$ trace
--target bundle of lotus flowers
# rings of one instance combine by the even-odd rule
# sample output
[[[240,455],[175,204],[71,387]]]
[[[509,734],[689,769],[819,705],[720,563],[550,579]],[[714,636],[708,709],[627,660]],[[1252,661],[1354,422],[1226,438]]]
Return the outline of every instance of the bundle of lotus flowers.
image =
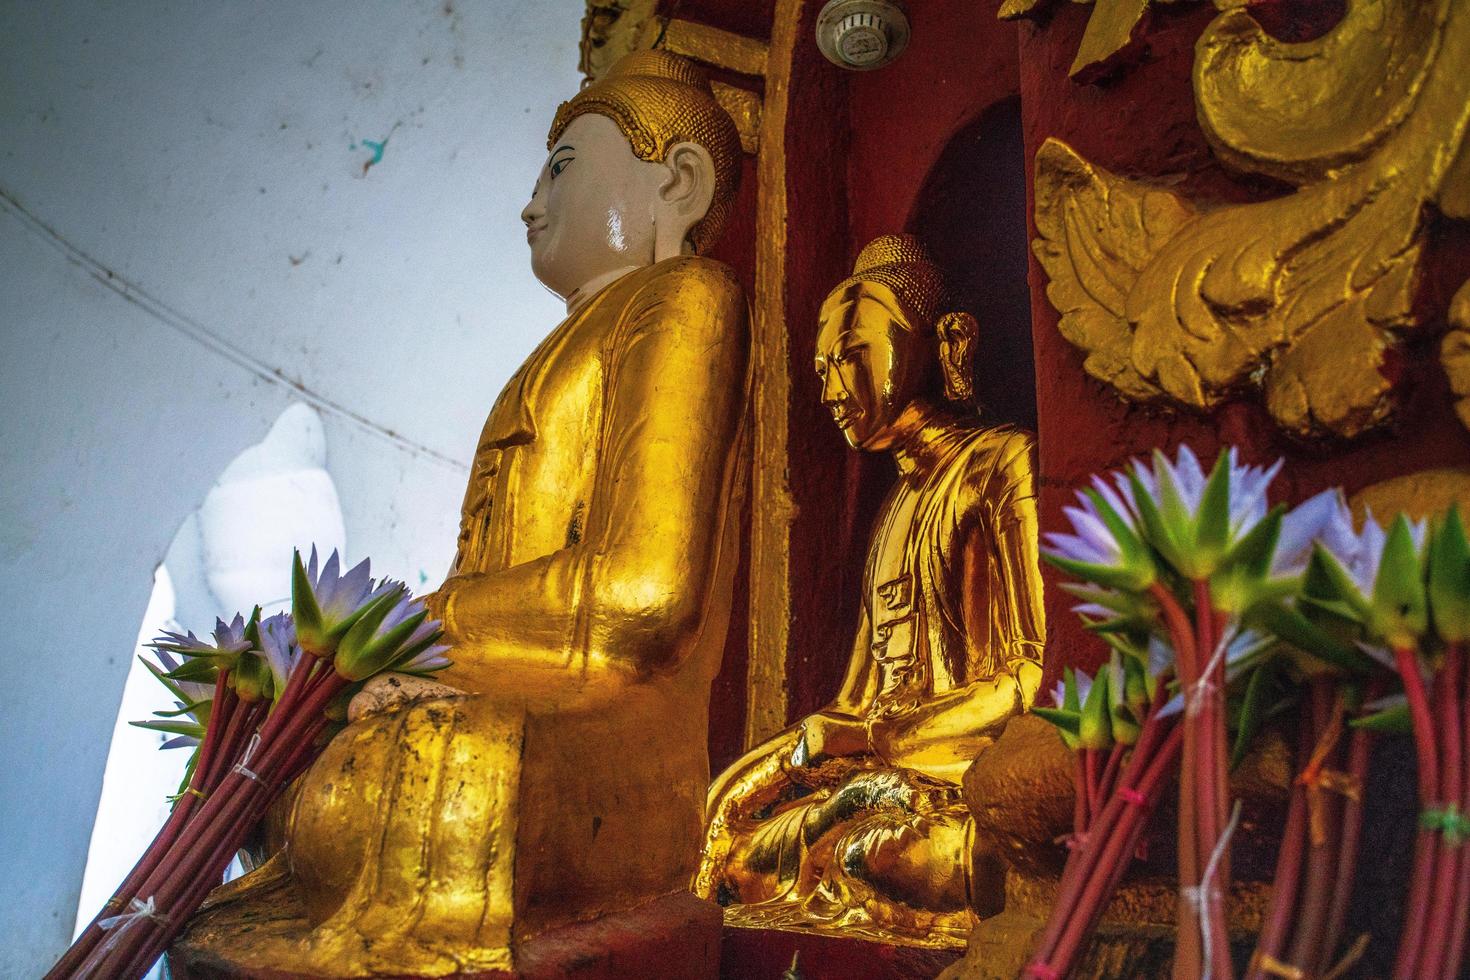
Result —
[[[1457,507],[1432,523],[1397,517],[1386,531],[1368,514],[1356,534],[1340,496],[1334,517],[1317,542],[1295,604],[1321,635],[1351,642],[1361,659],[1354,661],[1341,647],[1331,661],[1302,672],[1310,704],[1303,712],[1299,753],[1306,761],[1294,785],[1275,876],[1275,889],[1247,978],[1343,976],[1364,947],[1361,941],[1335,966],[1331,963],[1341,940],[1357,864],[1371,736],[1376,733],[1411,732],[1415,740],[1421,815],[1408,900],[1393,975],[1398,979],[1459,976],[1470,922],[1470,865],[1464,852],[1470,826],[1462,817],[1470,803],[1470,687],[1464,645],[1470,638],[1470,547]],[[1386,697],[1381,694],[1396,679],[1403,691]]]
[[[1063,978],[1074,968],[1135,851],[1148,819],[1170,777],[1179,775],[1178,863],[1180,880],[1175,976],[1226,978],[1234,975],[1224,903],[1230,882],[1230,843],[1238,812],[1229,796],[1228,775],[1259,729],[1274,690],[1264,671],[1283,655],[1360,668],[1369,658],[1297,609],[1296,597],[1321,540],[1352,533],[1340,492],[1328,491],[1291,510],[1267,506],[1266,493],[1281,464],[1263,469],[1241,465],[1233,449],[1221,453],[1208,476],[1186,446],[1172,462],[1159,453],[1106,480],[1099,477],[1066,512],[1074,533],[1049,535],[1045,558],[1086,583],[1064,586],[1085,601],[1075,611],[1112,647],[1110,665],[1091,682],[1072,674],[1053,707],[1033,709],[1059,726],[1063,739],[1079,753],[1073,844],[1053,914],[1025,973],[1036,978]]]
[[[449,666],[437,624],[401,582],[373,582],[366,560],[343,575],[335,551],[319,570],[315,548],[307,564],[293,556],[292,612],[261,620],[258,607],[248,621],[237,615],[232,623],[219,622],[211,644],[188,634],[166,633],[153,643],[162,666],[147,665],[179,701],[179,708],[141,726],[173,734],[166,746],[196,744],[182,787],[164,827],[107,904],[47,976],[49,980],[70,977],[135,978],[145,974],[224,875],[240,846],[282,790],[315,760],[349,699],[369,678],[386,671],[424,674]]]
[[[1470,637],[1470,542],[1457,507],[1436,520],[1412,522],[1400,515],[1385,532],[1370,517],[1364,525],[1358,554],[1346,557],[1321,549],[1322,583],[1314,603],[1359,627],[1360,648],[1395,674],[1403,692],[1378,704],[1386,709],[1359,722],[1361,726],[1411,731],[1415,745],[1420,816],[1410,888],[1393,976],[1397,979],[1459,976],[1465,957],[1470,918],[1470,818],[1470,660],[1465,653]]]

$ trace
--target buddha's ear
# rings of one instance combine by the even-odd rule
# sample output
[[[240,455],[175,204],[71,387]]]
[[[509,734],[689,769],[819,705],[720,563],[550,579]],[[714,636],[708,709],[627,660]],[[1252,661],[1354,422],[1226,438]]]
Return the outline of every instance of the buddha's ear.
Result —
[[[978,340],[978,324],[974,317],[967,313],[952,312],[942,315],[936,326],[939,342],[939,357],[943,375],[945,396],[951,401],[965,403],[974,402],[973,374],[975,354]]]
[[[657,230],[656,247],[658,259],[692,251],[687,239],[692,228],[705,217],[713,203],[715,191],[715,167],[710,151],[697,143],[686,141],[674,144],[667,152],[663,161],[667,173],[659,189],[661,207],[660,226]]]

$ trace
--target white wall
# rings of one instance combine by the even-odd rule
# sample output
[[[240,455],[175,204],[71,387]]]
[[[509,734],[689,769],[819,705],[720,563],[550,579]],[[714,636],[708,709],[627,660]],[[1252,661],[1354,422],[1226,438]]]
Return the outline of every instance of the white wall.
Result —
[[[581,0],[403,2],[221,3],[0,0],[0,601],[0,863],[9,893],[0,905],[0,976],[39,975],[68,940],[106,754],[130,657],[157,567],[177,530],[232,458],[257,441],[293,400],[314,403],[325,422],[328,467],[341,496],[349,554],[422,589],[436,585],[450,557],[466,466],[482,421],[501,384],[562,311],[530,276],[518,213],[534,180],[554,106],[574,92]],[[381,160],[364,171],[372,141],[386,141]]]

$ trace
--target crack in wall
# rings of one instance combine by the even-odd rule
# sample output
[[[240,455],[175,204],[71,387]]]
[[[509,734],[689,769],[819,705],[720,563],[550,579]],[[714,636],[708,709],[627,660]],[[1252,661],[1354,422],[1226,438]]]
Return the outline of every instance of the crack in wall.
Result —
[[[414,456],[424,458],[461,474],[468,474],[469,468],[466,463],[417,442],[308,387],[301,381],[288,375],[282,368],[268,364],[229,341],[218,333],[151,294],[139,285],[115,273],[100,261],[76,246],[20,203],[6,188],[0,186],[0,207],[14,215],[27,229],[52,246],[69,262],[81,269],[102,285],[164,325],[265,382],[287,388],[303,401],[323,412],[336,416]]]

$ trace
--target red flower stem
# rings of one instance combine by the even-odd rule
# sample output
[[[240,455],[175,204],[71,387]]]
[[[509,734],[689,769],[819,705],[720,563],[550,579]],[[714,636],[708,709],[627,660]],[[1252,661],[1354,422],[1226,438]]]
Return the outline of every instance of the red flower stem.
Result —
[[[205,794],[205,799],[217,784],[227,766],[232,764],[241,741],[240,734],[247,726],[248,717],[251,713],[252,703],[243,701],[236,695],[231,698],[233,703],[223,723],[224,727],[216,743],[216,749],[208,760],[204,760],[201,754],[198,789]]]
[[[1359,728],[1354,730],[1349,746],[1346,772],[1351,783],[1358,788],[1358,798],[1346,797],[1343,802],[1343,815],[1337,859],[1337,875],[1322,945],[1328,963],[1342,940],[1355,883],[1361,839],[1364,805],[1373,735],[1369,729]],[[1376,679],[1369,682],[1365,700],[1374,700],[1380,695],[1382,684]]]
[[[1071,971],[1085,939],[1092,934],[1131,859],[1139,838],[1161,793],[1164,776],[1173,770],[1182,744],[1183,728],[1176,726],[1138,782],[1135,790],[1145,799],[1142,805],[1116,797],[1109,803],[1109,809],[1121,811],[1116,829],[1109,834],[1075,907],[1065,919],[1066,926],[1053,952],[1044,962],[1056,976],[1065,976]]]
[[[1097,766],[1098,749],[1088,748],[1083,750],[1085,785],[1088,817],[1090,824],[1092,817],[1099,811],[1099,776]]]
[[[1325,792],[1321,786],[1309,784],[1307,788],[1309,816],[1314,808],[1317,812],[1315,819],[1322,831],[1322,840],[1315,839],[1317,830],[1310,835],[1305,874],[1297,910],[1293,939],[1287,959],[1308,976],[1317,976],[1321,971],[1321,961],[1329,952],[1322,942],[1336,878],[1337,839],[1333,832],[1337,825],[1338,796]],[[1330,676],[1320,675],[1311,680],[1311,714],[1319,742],[1327,738],[1334,738],[1332,745],[1306,775],[1314,781],[1322,769],[1332,768],[1337,750],[1334,734],[1340,727],[1341,702],[1336,698],[1336,683]]]
[[[1463,846],[1452,831],[1442,830],[1439,835],[1426,928],[1421,948],[1421,973],[1431,976],[1444,975],[1443,964],[1450,940],[1451,920]],[[1462,733],[1460,727],[1459,685],[1463,653],[1459,645],[1450,645],[1434,685],[1439,730],[1437,744],[1443,754],[1439,768],[1439,800],[1444,806],[1457,805],[1461,797]]]
[[[106,933],[98,924],[103,918],[123,912],[137,893],[137,889],[163,858],[172,844],[179,836],[200,802],[200,796],[186,790],[171,811],[163,826],[128,875],[72,945],[45,976],[45,980],[58,980],[71,975],[83,963]],[[189,783],[189,789],[207,793],[206,776],[218,755],[222,729],[228,724],[238,700],[229,684],[229,669],[220,669],[217,673],[210,719],[201,742],[198,761]]]
[[[1202,682],[1197,692],[1186,694],[1186,725],[1192,721],[1199,726],[1197,773],[1197,787],[1180,786],[1183,793],[1199,792],[1196,860],[1207,866],[1220,845],[1229,816],[1228,759],[1224,704],[1224,657],[1215,657],[1228,618],[1214,611],[1207,579],[1193,581],[1195,614],[1197,670]],[[1199,882],[1203,914],[1211,926],[1209,931],[1211,975],[1226,980],[1233,975],[1224,902],[1231,878],[1228,845],[1215,861],[1211,882]],[[1188,701],[1198,700],[1194,711],[1189,708]]]
[[[1199,727],[1190,715],[1189,705],[1198,679],[1200,651],[1196,647],[1194,628],[1175,595],[1160,582],[1155,582],[1149,589],[1159,604],[1176,654],[1176,669],[1181,696],[1186,703],[1185,718],[1180,724],[1183,733],[1178,814],[1178,872],[1181,886],[1177,915],[1178,921],[1174,975],[1179,980],[1195,980],[1199,976],[1203,953],[1203,943],[1198,916],[1185,896],[1184,887],[1197,887],[1200,871],[1200,856],[1198,851],[1196,793],[1199,752]]]
[[[1464,963],[1467,941],[1467,934],[1470,930],[1470,850],[1470,840],[1461,844],[1453,913],[1445,965],[1447,975],[1458,976]],[[1470,817],[1470,658],[1465,655],[1463,643],[1449,645],[1459,650],[1459,661],[1462,669],[1461,682],[1460,758],[1462,767],[1460,786],[1460,814]]]
[[[1118,742],[1114,742],[1110,750],[1100,781],[1098,799],[1103,800],[1110,798],[1113,794],[1122,759],[1128,747]]]
[[[1419,761],[1418,784],[1422,806],[1433,806],[1438,788],[1437,756],[1431,751],[1435,744],[1435,734],[1431,708],[1414,647],[1399,647],[1394,650],[1398,671],[1402,679],[1409,707]]]
[[[220,781],[201,809],[169,849],[168,856],[147,877],[138,889],[138,895],[153,896],[157,906],[166,914],[169,910],[161,899],[163,886],[184,872],[190,852],[199,838],[218,825],[222,815],[241,793],[241,783],[248,783],[244,776],[232,770],[224,770]],[[282,726],[282,718],[290,717],[294,702],[298,702],[307,670],[293,670],[276,708],[259,728],[263,746],[270,742]],[[222,761],[232,764],[240,758],[238,752]],[[255,715],[266,708],[265,702],[259,702]],[[251,765],[263,765],[263,760],[251,760]]]
[[[144,975],[183,930],[188,921],[221,882],[226,871],[244,842],[277,797],[281,789],[291,781],[284,778],[277,783],[267,783],[265,788],[256,790],[253,801],[234,823],[203,872],[197,875],[174,905],[179,911],[187,910],[175,924],[172,919],[167,927],[157,927],[154,935],[144,944],[124,975],[130,980]],[[312,748],[325,727],[327,719],[319,717],[293,742],[298,749],[291,755],[298,762]],[[284,767],[288,772],[292,763],[288,760]]]
[[[1074,793],[1073,838],[1074,846],[1081,846],[1091,818],[1088,806],[1085,754],[1086,750],[1079,747],[1074,751]]]
[[[329,685],[322,685],[302,702],[299,711],[281,707],[286,704],[285,698],[262,727],[260,746],[247,767],[259,777],[256,781],[234,769],[226,776],[220,791],[212,795],[210,805],[221,798],[223,802],[213,813],[206,807],[213,825],[180,846],[181,860],[188,860],[193,848],[208,854],[212,843],[225,833],[234,814],[246,806],[258,788],[269,783],[303,731],[312,724],[336,691]]]
[[[166,923],[147,922],[148,929],[132,933],[97,966],[98,976],[122,976],[117,968],[133,964],[147,954],[148,947],[162,941],[164,947],[181,931],[210,888],[216,885],[251,825],[243,819],[256,806],[259,795],[305,732],[320,732],[322,710],[348,682],[318,684],[295,711],[288,698],[294,699],[301,686],[292,689],[297,676],[306,677],[307,670],[295,670],[279,703],[262,728],[258,758],[251,758],[250,767],[260,778],[260,783],[234,769],[228,772],[220,787],[187,830],[203,827],[200,833],[184,836],[172,850],[165,868],[153,872],[139,892],[150,894]],[[203,889],[197,902],[188,905],[191,891]],[[144,970],[157,958],[156,954],[143,963]]]
[[[206,727],[194,773],[189,785],[196,790],[206,791],[209,784],[208,776],[216,765],[224,732],[237,712],[239,700],[229,682],[230,670],[222,669],[218,671],[212,702],[209,722]],[[186,793],[186,797],[199,798],[191,793]]]
[[[1438,770],[1431,711],[1415,649],[1411,647],[1395,647],[1394,655],[1409,707],[1416,749],[1418,785],[1421,811],[1435,807],[1438,785]],[[1411,980],[1418,975],[1419,954],[1426,927],[1425,917],[1431,892],[1437,847],[1433,832],[1422,826],[1418,829],[1410,891],[1393,976],[1397,980]]]
[[[1035,950],[1033,960],[1041,962],[1048,960],[1070,917],[1078,896],[1086,884],[1096,860],[1113,832],[1114,825],[1123,813],[1125,802],[1121,796],[1114,796],[1089,825],[1086,842],[1068,859],[1045,931]],[[1158,728],[1171,726],[1169,719],[1160,719],[1155,712],[1145,721],[1139,747],[1131,753],[1120,780],[1123,787],[1132,787],[1147,769],[1148,755],[1141,749],[1146,742],[1151,743]]]
[[[1270,903],[1245,980],[1267,980],[1268,975],[1261,965],[1268,957],[1279,960],[1288,938],[1295,916],[1302,864],[1307,843],[1307,813],[1305,788],[1300,780],[1293,780],[1280,848],[1273,876],[1274,885]],[[1318,737],[1309,713],[1302,713],[1298,719],[1298,766],[1305,766]]]
[[[1166,736],[1173,726],[1164,719],[1159,719],[1159,713],[1168,701],[1168,674],[1158,679],[1143,721],[1139,737],[1131,752],[1146,759],[1151,758],[1159,742]],[[1122,778],[1121,774],[1115,781],[1115,786]]]

